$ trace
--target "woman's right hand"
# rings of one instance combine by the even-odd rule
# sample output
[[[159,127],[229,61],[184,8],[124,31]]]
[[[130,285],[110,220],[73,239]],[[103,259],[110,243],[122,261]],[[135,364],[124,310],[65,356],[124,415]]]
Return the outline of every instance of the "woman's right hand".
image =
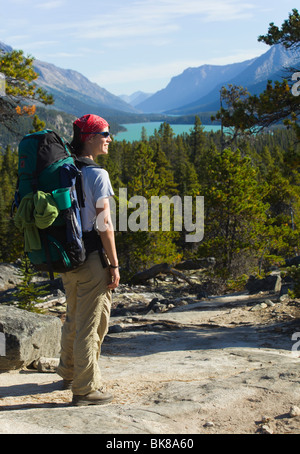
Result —
[[[110,275],[111,273],[111,278],[112,282],[108,285],[108,288],[112,290],[113,289],[117,288],[119,286],[120,278],[119,268],[113,268],[109,267]]]

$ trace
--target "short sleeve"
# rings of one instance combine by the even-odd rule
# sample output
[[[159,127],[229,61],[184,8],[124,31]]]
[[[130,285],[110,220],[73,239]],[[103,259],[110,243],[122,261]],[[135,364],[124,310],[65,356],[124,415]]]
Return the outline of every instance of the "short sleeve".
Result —
[[[83,231],[89,231],[93,228],[93,224],[96,218],[96,210],[97,204],[101,199],[113,197],[114,193],[110,180],[108,172],[104,169],[95,166],[95,167],[82,167],[83,181],[83,186],[85,202],[85,206],[81,208],[81,215],[82,219]]]
[[[92,191],[93,201],[96,207],[96,205],[98,200],[108,197],[108,198],[114,196],[114,192],[112,187],[108,173],[105,169],[98,169],[98,174],[95,179],[92,187]]]

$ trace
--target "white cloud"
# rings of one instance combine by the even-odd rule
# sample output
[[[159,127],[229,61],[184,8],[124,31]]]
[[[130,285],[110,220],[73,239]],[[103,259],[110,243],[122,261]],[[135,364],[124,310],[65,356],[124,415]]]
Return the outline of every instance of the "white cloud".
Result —
[[[14,47],[15,43],[21,42],[25,43],[23,42],[29,38],[29,36],[27,35],[13,35],[11,36],[7,36],[6,38],[7,44],[8,44]]]
[[[51,1],[43,3],[39,3],[36,7],[41,9],[48,10],[59,8],[63,6],[64,5],[64,1],[58,0],[55,0]]]
[[[79,24],[73,24],[74,28],[74,33],[84,39],[93,39],[97,38],[108,39],[114,39],[132,37],[164,35],[176,32],[185,25],[184,21],[187,16],[197,17],[200,22],[212,22],[237,20],[252,17],[254,6],[248,3],[244,3],[236,0],[189,0],[182,2],[182,0],[154,0],[142,1],[138,0],[133,2],[124,3],[117,12],[100,14],[100,16],[95,15],[89,20],[85,19]]]
[[[74,39],[84,41],[100,39],[110,44],[114,40],[127,39],[137,39],[141,37],[157,38],[163,36],[175,37],[180,30],[184,31],[189,19],[196,19],[199,23],[199,32],[201,32],[201,23],[232,21],[251,17],[255,10],[253,5],[239,0],[184,0],[133,0],[126,2],[113,2],[110,6],[99,13],[99,2],[91,0],[91,5],[82,9],[81,17],[73,17],[71,8],[68,20],[59,16],[50,20],[31,22],[29,28],[32,33],[42,33],[50,38],[51,33],[63,36],[64,40]],[[67,4],[64,0],[48,0],[37,5],[41,14],[43,10],[55,14],[55,9],[60,8],[64,11]],[[78,4],[75,0],[74,5]]]
[[[83,54],[91,54],[93,56],[103,55],[105,53],[104,50],[100,49],[97,49],[88,47],[80,46],[77,50]]]
[[[31,48],[29,49],[36,50],[43,49],[48,46],[54,46],[60,43],[57,41],[52,40],[54,41],[42,41],[26,42],[25,41],[23,45],[27,48]]]
[[[123,24],[122,27],[116,26],[102,27],[97,30],[94,26],[89,30],[86,31],[81,34],[82,37],[90,39],[102,38],[105,39],[115,39],[142,36],[148,36],[168,34],[168,33],[175,32],[179,28],[175,25],[162,25],[150,24],[146,26],[142,24],[134,27],[130,24]]]
[[[63,52],[58,52],[54,53],[50,53],[45,55],[46,58],[80,58],[84,56],[84,54],[83,53],[79,53]]]
[[[199,16],[202,21],[223,21],[236,20],[251,15],[255,12],[253,3],[245,3],[239,0],[187,0],[183,2],[182,0],[150,0],[145,2],[144,0],[137,0],[130,8],[128,12],[143,20],[157,20],[172,21],[175,19],[182,19],[187,16]]]

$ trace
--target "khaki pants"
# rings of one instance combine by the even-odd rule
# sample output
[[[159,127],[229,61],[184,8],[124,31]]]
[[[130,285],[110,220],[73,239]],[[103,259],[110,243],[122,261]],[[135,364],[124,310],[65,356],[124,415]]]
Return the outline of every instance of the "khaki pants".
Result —
[[[67,310],[66,319],[62,329],[61,352],[60,362],[57,372],[63,379],[73,380],[72,390],[75,395],[85,395],[102,387],[101,376],[98,361],[102,342],[108,330],[111,302],[111,291],[106,288],[110,281],[109,268],[103,268],[97,251],[90,254],[86,262],[75,270],[63,274],[62,278],[66,293],[67,303]]]

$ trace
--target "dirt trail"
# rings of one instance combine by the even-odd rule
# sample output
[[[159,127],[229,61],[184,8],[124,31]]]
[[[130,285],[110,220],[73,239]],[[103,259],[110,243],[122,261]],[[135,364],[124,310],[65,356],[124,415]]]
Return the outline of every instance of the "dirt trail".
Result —
[[[263,294],[252,296],[243,294],[220,297],[215,297],[174,308],[165,312],[122,315],[111,319],[111,327],[119,326],[119,330],[111,330],[104,342],[100,364],[104,381],[115,397],[110,405],[74,408],[70,404],[72,391],[60,391],[61,380],[57,375],[29,370],[0,374],[0,433],[84,433],[129,434],[270,433],[300,433],[300,416],[296,413],[300,405],[300,349],[296,346],[297,332],[300,340],[300,318],[298,301],[280,300],[272,294]]]

